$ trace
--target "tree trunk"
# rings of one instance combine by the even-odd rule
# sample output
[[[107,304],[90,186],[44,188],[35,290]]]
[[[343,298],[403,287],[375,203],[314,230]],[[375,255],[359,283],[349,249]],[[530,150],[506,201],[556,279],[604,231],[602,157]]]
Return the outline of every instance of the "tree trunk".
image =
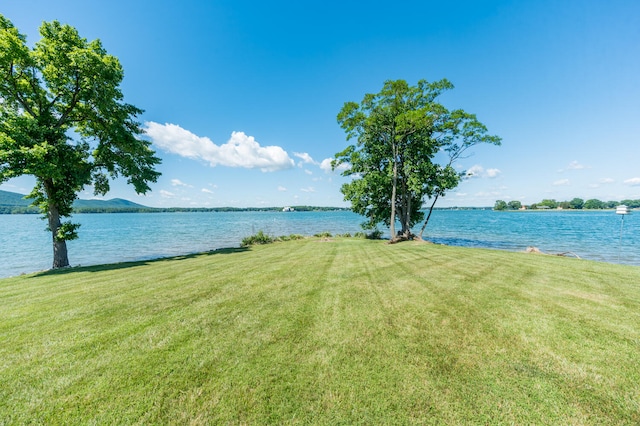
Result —
[[[59,229],[61,225],[59,212],[57,206],[49,199],[48,224],[52,234],[53,250],[53,262],[52,269],[67,267],[69,266],[67,247],[65,240],[57,238],[58,229]]]
[[[396,207],[397,185],[397,176],[398,172],[397,161],[397,149],[394,145],[393,150],[393,172],[392,187],[391,204],[391,208],[390,227],[391,241],[395,241],[397,237],[395,230]]]
[[[440,194],[436,194],[433,202],[431,206],[430,207],[429,212],[425,221],[420,231],[419,235],[419,239],[422,240],[423,238],[423,233],[427,225],[431,215],[436,202]]]
[[[409,239],[411,236],[410,222],[411,208],[412,208],[411,203],[411,195],[410,195],[407,190],[406,199],[406,211],[404,216],[403,231],[404,238]]]

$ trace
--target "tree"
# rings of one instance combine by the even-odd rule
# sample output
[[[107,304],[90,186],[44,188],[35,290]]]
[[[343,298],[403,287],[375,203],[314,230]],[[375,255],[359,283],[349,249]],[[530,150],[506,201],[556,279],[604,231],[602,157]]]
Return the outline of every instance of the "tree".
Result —
[[[631,199],[624,199],[626,200],[622,200],[620,204],[626,205],[627,207],[632,208],[640,208],[640,199],[633,200]]]
[[[159,175],[154,166],[161,162],[150,148],[150,142],[138,138],[144,133],[135,118],[143,112],[134,106],[123,102],[123,96],[119,86],[123,77],[123,71],[118,59],[106,53],[98,39],[90,42],[80,36],[75,28],[55,21],[42,24],[40,28],[41,39],[30,49],[26,44],[26,37],[19,32],[8,19],[0,14],[0,182],[22,175],[33,175],[36,179],[36,185],[28,196],[41,211],[47,220],[53,243],[53,268],[69,266],[66,241],[77,238],[78,225],[60,220],[64,217],[69,217],[78,192],[88,185],[93,185],[95,195],[105,195],[109,190],[109,178],[124,176],[139,194],[150,190],[149,183],[156,181]]]
[[[497,200],[495,203],[494,207],[493,209],[497,211],[502,211],[507,210],[508,206],[508,204],[503,200]]]
[[[543,199],[541,202],[537,203],[537,208],[544,207],[551,209],[555,209],[558,207],[559,203],[554,199]]]
[[[570,208],[573,209],[581,209],[583,208],[585,203],[583,199],[579,198],[573,198],[569,203]]]
[[[513,200],[508,203],[508,208],[512,210],[519,210],[522,206],[521,202],[517,200]]]
[[[603,209],[607,206],[606,205],[603,201],[596,199],[588,199],[590,200],[586,200],[583,206],[584,209]]]
[[[475,115],[459,110],[450,111],[435,100],[441,93],[454,87],[448,80],[444,79],[433,83],[421,80],[414,86],[409,86],[404,80],[386,81],[379,94],[366,94],[360,104],[353,102],[346,102],[338,115],[338,122],[347,134],[347,139],[357,138],[357,142],[336,155],[333,167],[346,163],[352,166],[341,174],[353,177],[352,181],[343,185],[341,189],[346,199],[351,202],[352,210],[368,218],[363,225],[366,229],[382,223],[390,227],[392,241],[396,239],[395,225],[398,218],[401,226],[400,238],[407,239],[413,237],[411,228],[424,218],[423,204],[426,199],[432,199],[429,216],[437,199],[458,185],[463,174],[455,171],[453,164],[469,148],[479,143],[500,144],[500,137],[488,135],[486,127],[476,119]],[[438,154],[440,161],[434,160]]]

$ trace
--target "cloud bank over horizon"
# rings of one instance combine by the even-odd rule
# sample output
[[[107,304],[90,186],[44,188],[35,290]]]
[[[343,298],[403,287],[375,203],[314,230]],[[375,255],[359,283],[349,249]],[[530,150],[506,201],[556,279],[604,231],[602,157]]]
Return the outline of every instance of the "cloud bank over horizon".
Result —
[[[249,136],[242,132],[233,131],[230,138],[225,144],[217,145],[209,138],[199,136],[175,124],[166,123],[146,122],[145,134],[150,138],[154,145],[163,150],[184,157],[197,160],[203,160],[209,163],[211,167],[221,166],[246,168],[251,169],[258,168],[264,172],[270,172],[294,168],[294,162],[283,148],[276,146],[261,146],[253,136]]]

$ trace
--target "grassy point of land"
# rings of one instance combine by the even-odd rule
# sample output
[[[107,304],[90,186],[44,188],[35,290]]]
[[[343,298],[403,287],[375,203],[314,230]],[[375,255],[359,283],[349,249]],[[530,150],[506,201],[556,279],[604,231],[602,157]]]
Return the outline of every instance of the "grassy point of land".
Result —
[[[228,424],[639,424],[640,412],[640,268],[549,256],[412,243],[392,245],[363,239],[308,239],[152,261],[71,269],[0,280],[0,424],[147,424],[151,423]]]

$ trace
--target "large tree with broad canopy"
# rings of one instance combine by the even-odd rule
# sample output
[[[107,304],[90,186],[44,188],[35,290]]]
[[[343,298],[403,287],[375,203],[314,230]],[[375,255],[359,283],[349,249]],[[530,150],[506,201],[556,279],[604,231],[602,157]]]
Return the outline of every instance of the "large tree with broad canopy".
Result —
[[[355,138],[357,142],[336,155],[333,165],[334,169],[343,163],[351,166],[341,174],[354,178],[340,188],[346,200],[350,201],[353,211],[368,218],[363,226],[370,229],[382,223],[390,227],[392,240],[414,238],[411,227],[425,219],[424,203],[430,200],[428,214],[420,232],[421,237],[437,199],[458,185],[464,173],[456,171],[453,165],[469,148],[481,143],[500,144],[501,138],[487,134],[487,129],[475,116],[460,109],[450,111],[436,100],[444,91],[452,89],[453,85],[445,79],[431,83],[421,79],[416,86],[409,86],[405,80],[386,81],[378,94],[365,94],[361,103],[346,102],[337,117],[340,126],[346,131],[347,139]],[[397,235],[395,229],[397,219],[402,229]]]
[[[43,23],[40,28],[41,39],[31,48],[27,45],[25,36],[18,31],[8,19],[0,14],[0,182],[22,175],[33,175],[37,182],[29,196],[41,210],[47,220],[53,243],[53,268],[69,266],[66,241],[77,238],[77,224],[62,222],[61,218],[70,216],[78,191],[91,184],[96,195],[105,195],[109,190],[109,179],[123,175],[139,194],[150,190],[149,183],[157,181],[159,174],[154,167],[161,162],[150,148],[150,142],[140,139],[143,131],[136,119],[143,111],[124,102],[120,86],[123,76],[123,70],[117,58],[106,53],[99,40],[89,42],[80,36],[75,28],[55,21]]]

